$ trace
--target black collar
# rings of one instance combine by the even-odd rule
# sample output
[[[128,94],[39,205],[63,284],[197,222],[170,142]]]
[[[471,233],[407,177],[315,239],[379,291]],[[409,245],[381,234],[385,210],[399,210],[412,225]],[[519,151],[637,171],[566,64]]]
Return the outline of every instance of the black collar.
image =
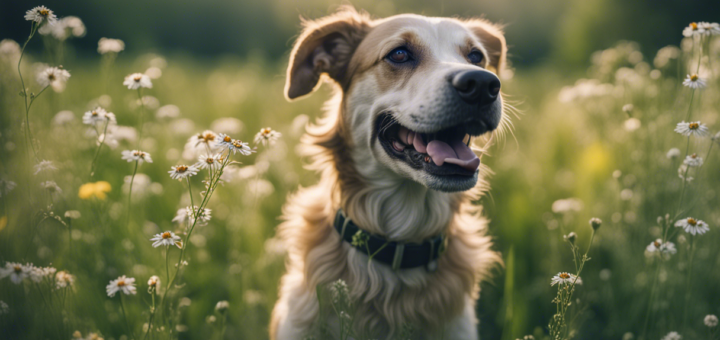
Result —
[[[339,209],[334,220],[334,227],[340,235],[343,240],[347,242],[360,251],[366,254],[374,254],[373,259],[390,266],[395,270],[400,269],[408,269],[423,266],[429,271],[434,271],[437,267],[437,260],[444,251],[446,243],[446,239],[444,234],[439,235],[425,240],[420,244],[414,243],[406,243],[391,241],[382,236],[372,234],[359,228],[351,219],[346,217],[342,209]],[[359,238],[365,238],[367,244],[360,245],[353,245],[353,237]]]

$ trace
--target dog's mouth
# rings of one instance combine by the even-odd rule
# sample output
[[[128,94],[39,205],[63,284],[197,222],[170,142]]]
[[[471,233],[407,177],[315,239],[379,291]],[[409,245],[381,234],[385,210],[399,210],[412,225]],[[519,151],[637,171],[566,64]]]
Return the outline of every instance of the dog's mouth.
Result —
[[[475,120],[429,132],[421,132],[415,131],[398,123],[390,114],[381,114],[377,119],[378,139],[386,152],[392,157],[403,161],[416,169],[422,169],[432,175],[441,176],[447,176],[474,177],[479,168],[480,160],[469,146],[471,138],[492,130],[481,120]]]

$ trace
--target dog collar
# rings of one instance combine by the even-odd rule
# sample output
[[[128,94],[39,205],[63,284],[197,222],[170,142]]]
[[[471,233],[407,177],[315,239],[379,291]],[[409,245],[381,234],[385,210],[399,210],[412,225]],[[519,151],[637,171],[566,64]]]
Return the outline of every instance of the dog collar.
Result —
[[[422,266],[431,272],[437,270],[437,260],[444,251],[446,244],[446,238],[444,233],[423,241],[422,243],[409,243],[390,241],[384,237],[370,233],[361,229],[339,209],[334,220],[334,226],[341,238],[355,248],[367,255],[373,254],[372,259],[383,263],[390,266],[395,270],[416,268]],[[363,240],[362,244],[358,244],[359,239]]]

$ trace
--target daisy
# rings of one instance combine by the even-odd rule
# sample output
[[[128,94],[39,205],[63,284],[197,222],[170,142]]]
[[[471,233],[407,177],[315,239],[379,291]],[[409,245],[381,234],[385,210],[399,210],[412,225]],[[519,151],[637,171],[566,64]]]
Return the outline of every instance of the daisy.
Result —
[[[110,281],[110,283],[106,286],[106,290],[109,297],[113,297],[118,291],[126,295],[136,295],[135,278],[128,278],[124,275],[119,277],[115,280]]]
[[[245,143],[240,140],[233,139],[226,134],[220,133],[217,138],[216,141],[218,145],[225,148],[230,151],[234,154],[239,152],[243,155],[249,155],[256,151],[250,148],[247,143]]]
[[[663,243],[661,239],[657,239],[657,240],[652,242],[651,244],[646,247],[646,251],[650,253],[673,254],[677,253],[677,250],[672,242],[667,242]]]
[[[94,108],[96,109],[85,112],[83,116],[83,123],[89,125],[96,125],[100,123],[106,122],[106,121],[113,124],[117,123],[115,115],[112,113],[107,111],[101,107]]]
[[[719,321],[717,316],[712,314],[710,315],[706,315],[704,319],[704,324],[708,327],[715,327],[718,325],[718,321]]]
[[[172,220],[172,222],[182,223],[183,222],[187,220],[187,215],[188,217],[187,211],[189,211],[185,208],[181,208],[177,210],[176,215]]]
[[[171,167],[172,170],[168,172],[173,180],[174,179],[181,180],[193,176],[197,174],[198,170],[194,165],[189,166],[185,165],[179,165]]]
[[[188,219],[188,222],[194,222],[197,215],[197,224],[201,226],[205,226],[211,219],[211,209],[206,208],[199,212],[199,207],[196,206],[191,208],[189,205],[186,209],[186,215]]]
[[[703,159],[702,157],[698,157],[695,153],[694,154],[687,156],[683,163],[684,164],[691,167],[699,167],[703,165]]]
[[[208,168],[212,170],[217,169],[221,166],[222,158],[221,154],[216,154],[214,155],[203,155],[198,158],[198,162],[195,166],[200,169],[206,169]]]
[[[698,27],[704,30],[704,34],[707,35],[716,35],[720,34],[720,24],[716,23],[702,22],[698,22]]]
[[[50,24],[54,24],[57,20],[57,16],[53,12],[53,11],[44,6],[39,6],[27,11],[24,18],[28,21],[36,22],[41,24],[46,21]]]
[[[666,157],[669,159],[674,159],[678,158],[681,154],[681,151],[677,148],[672,148],[667,152]]]
[[[0,198],[4,195],[6,195],[10,192],[16,187],[16,183],[12,181],[1,179],[0,180]]]
[[[229,308],[229,302],[227,301],[219,301],[216,305],[215,309],[219,312],[223,312]]]
[[[691,217],[686,217],[688,218],[679,220],[675,223],[675,227],[679,227],[684,228],[685,232],[689,233],[693,235],[700,235],[705,233],[709,231],[709,227],[705,222],[701,220],[697,220]]]
[[[54,89],[59,89],[64,87],[65,83],[70,76],[70,73],[66,70],[56,67],[49,67],[41,71],[37,76],[37,81],[41,87],[53,86]]]
[[[170,231],[166,231],[156,235],[150,240],[155,242],[151,245],[156,248],[160,246],[168,246],[177,245],[182,239],[174,233]]]
[[[150,277],[148,281],[148,286],[155,289],[159,289],[160,285],[160,279],[158,276],[154,275]]]
[[[122,158],[123,160],[127,160],[129,162],[133,162],[137,161],[140,165],[141,164],[145,161],[149,163],[153,162],[151,157],[149,153],[143,151],[137,150],[124,150],[126,151],[122,151]]]
[[[685,177],[687,172],[688,172],[688,165],[684,164],[682,164],[678,169],[678,177],[684,181],[690,182],[694,179],[693,177],[688,175],[687,178]]]
[[[683,82],[683,86],[689,87],[693,89],[700,89],[705,88],[706,84],[705,80],[701,78],[696,74],[690,75],[688,74],[686,78]]]
[[[674,131],[684,136],[693,136],[702,137],[706,136],[709,132],[707,126],[699,121],[693,122],[687,122],[683,121],[678,123]]]
[[[6,262],[5,267],[0,268],[0,279],[7,277],[9,277],[12,282],[16,284],[20,284],[25,278],[29,276],[29,273],[33,266],[29,264],[24,266],[19,263],[10,262]]]
[[[674,331],[669,333],[660,340],[681,340],[682,338],[682,336],[676,332]]]
[[[60,271],[55,275],[56,289],[60,289],[68,287],[70,287],[74,284],[74,280],[75,280],[74,276],[70,274],[66,271]]]
[[[46,276],[47,272],[42,268],[29,265],[30,267],[28,271],[28,275],[31,280],[36,283],[37,283],[41,282],[44,277]]]
[[[269,127],[261,129],[255,136],[254,141],[255,144],[261,143],[264,146],[270,145],[274,145],[274,143],[283,135],[279,132],[275,131]]]
[[[114,53],[118,53],[124,50],[125,46],[124,42],[119,39],[113,39],[104,37],[99,40],[98,45],[98,52],[101,54]]]
[[[46,181],[40,183],[41,188],[48,190],[49,193],[53,194],[57,194],[62,193],[62,191],[60,187],[53,181]]]
[[[551,279],[551,286],[553,286],[557,284],[560,285],[566,285],[571,284],[574,282],[577,284],[582,284],[582,280],[578,277],[576,275],[565,272],[560,272]]]
[[[128,86],[128,89],[133,90],[141,88],[152,88],[152,84],[151,80],[147,75],[140,73],[135,73],[125,77],[123,85]]]
[[[692,22],[685,28],[684,29],[682,33],[684,37],[689,37],[702,35],[704,32],[704,28],[700,26],[696,23]]]
[[[53,171],[57,170],[52,161],[44,160],[34,166],[34,171],[35,169],[34,175],[36,175],[41,172],[49,171]]]

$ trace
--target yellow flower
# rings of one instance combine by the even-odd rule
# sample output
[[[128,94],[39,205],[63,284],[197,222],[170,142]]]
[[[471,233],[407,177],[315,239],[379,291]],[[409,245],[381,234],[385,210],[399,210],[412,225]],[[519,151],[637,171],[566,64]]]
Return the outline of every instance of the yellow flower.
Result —
[[[103,200],[107,197],[106,193],[111,191],[112,188],[109,182],[103,181],[99,181],[94,183],[87,183],[82,185],[79,190],[78,196],[82,199],[89,199],[94,197]]]

